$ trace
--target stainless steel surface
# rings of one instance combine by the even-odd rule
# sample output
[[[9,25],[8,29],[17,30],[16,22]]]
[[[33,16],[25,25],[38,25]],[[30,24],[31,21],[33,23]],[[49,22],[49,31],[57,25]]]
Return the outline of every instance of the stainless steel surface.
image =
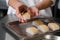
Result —
[[[19,38],[24,40],[25,39],[20,37],[19,32],[20,29],[19,29],[19,27],[16,26],[14,26],[14,28],[13,27],[10,27],[7,25],[9,22],[17,21],[18,20],[18,18],[16,18],[16,16],[13,15],[8,15],[6,16],[1,20],[2,22],[5,25],[5,28],[6,28],[11,31],[11,32],[20,38]],[[14,29],[16,28],[17,30]],[[13,28],[13,30],[11,28]],[[16,33],[16,32],[18,32]],[[17,33],[18,33],[18,34]],[[36,38],[36,37],[35,37]],[[38,38],[38,37],[37,37]],[[33,38],[32,39],[33,39]],[[39,38],[40,39],[40,38]]]
[[[1,20],[3,24],[4,24],[7,29],[8,29],[14,34],[20,38],[21,38],[20,35],[16,33],[16,29],[15,31],[11,29],[13,27],[8,28],[10,27],[7,25],[9,22],[17,21],[19,19],[15,16],[17,15],[8,15],[6,16]],[[13,25],[14,26],[13,29],[16,28],[19,34],[19,29],[20,30],[18,26],[18,28]],[[16,26],[17,26],[17,25],[16,24]],[[42,36],[42,38],[43,38],[43,37]]]

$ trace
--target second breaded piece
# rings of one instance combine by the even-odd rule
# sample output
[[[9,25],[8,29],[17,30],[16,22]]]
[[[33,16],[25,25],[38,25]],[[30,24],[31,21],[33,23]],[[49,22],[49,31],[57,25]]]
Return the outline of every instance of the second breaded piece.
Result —
[[[41,32],[46,33],[44,32],[49,32],[49,29],[47,25],[39,25],[38,28]]]

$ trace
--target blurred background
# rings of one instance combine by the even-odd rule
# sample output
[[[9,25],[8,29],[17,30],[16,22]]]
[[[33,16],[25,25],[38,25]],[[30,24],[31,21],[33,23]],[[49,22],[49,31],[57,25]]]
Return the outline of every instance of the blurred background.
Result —
[[[6,4],[6,0],[0,0],[0,9],[8,9],[7,5]]]
[[[1,26],[5,26],[1,23],[3,22],[0,22],[0,40],[15,40],[10,34],[5,31],[7,30],[3,30],[5,29]],[[0,20],[4,18],[2,17],[5,17],[7,14],[8,7],[6,3],[6,0],[0,0]]]
[[[6,0],[0,0],[0,20],[1,18],[1,17],[5,16],[7,14],[8,6],[6,4]]]

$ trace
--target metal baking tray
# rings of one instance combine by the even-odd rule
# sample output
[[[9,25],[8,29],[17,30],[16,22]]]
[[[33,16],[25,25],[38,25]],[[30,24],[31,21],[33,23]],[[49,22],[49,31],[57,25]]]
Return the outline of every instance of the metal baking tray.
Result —
[[[25,30],[27,27],[34,26],[32,25],[32,21],[37,20],[39,19],[42,20],[47,25],[48,23],[53,22],[57,23],[59,25],[60,24],[54,21],[54,19],[53,18],[36,18],[28,21],[28,22],[25,23],[21,23],[19,21],[10,22],[8,24],[9,29],[12,30],[13,33],[17,34],[20,37],[24,39],[36,38],[36,37],[40,37],[47,34],[52,34],[53,32],[56,32],[51,30],[51,29],[50,32],[47,32],[47,33],[42,33],[40,32],[38,35],[32,37],[31,36],[29,36],[26,34]],[[56,30],[57,32],[58,30]],[[59,29],[60,30],[60,29]]]

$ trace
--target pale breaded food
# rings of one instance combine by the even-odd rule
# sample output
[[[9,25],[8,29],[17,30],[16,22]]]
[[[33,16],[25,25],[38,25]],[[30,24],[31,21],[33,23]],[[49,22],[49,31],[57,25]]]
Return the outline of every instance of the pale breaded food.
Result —
[[[44,24],[41,20],[38,19],[38,20],[33,21],[32,24],[36,26],[38,26]]]
[[[54,31],[57,30],[59,30],[59,25],[56,23],[49,23],[48,26],[49,27]]]
[[[38,28],[41,32],[46,33],[44,32],[49,32],[49,29],[47,25],[39,25]]]
[[[27,12],[23,14],[23,17],[26,21],[26,19],[30,19],[30,13]]]
[[[30,35],[34,35],[39,33],[38,29],[34,27],[28,27],[27,29],[26,27],[26,32],[30,34]]]

